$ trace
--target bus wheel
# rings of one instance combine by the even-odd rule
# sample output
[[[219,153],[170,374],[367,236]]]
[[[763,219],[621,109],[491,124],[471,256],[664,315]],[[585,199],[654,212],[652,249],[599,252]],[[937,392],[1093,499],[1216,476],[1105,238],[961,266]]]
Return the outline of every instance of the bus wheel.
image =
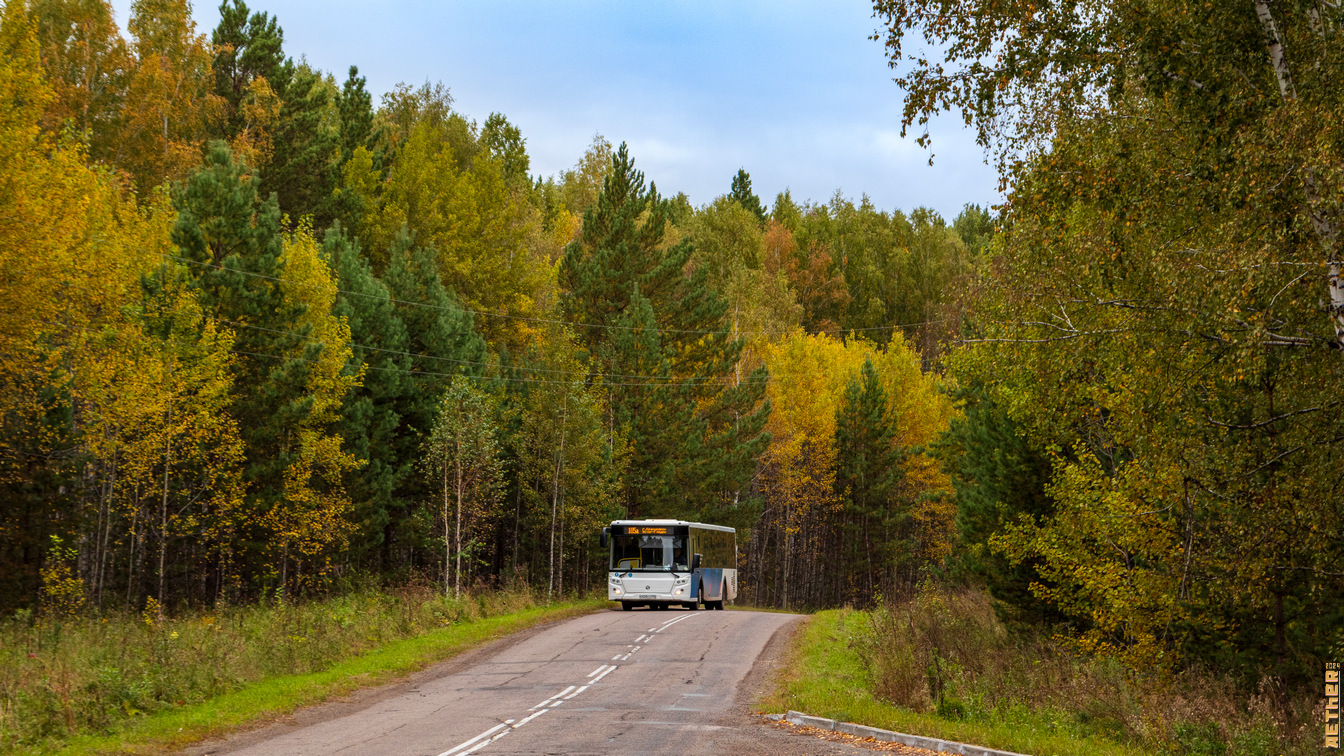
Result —
[[[684,605],[686,609],[693,611],[699,610],[699,605],[697,601],[692,601],[685,604]]]
[[[628,601],[621,601],[621,609],[624,611],[632,611],[634,607],[633,603]]]

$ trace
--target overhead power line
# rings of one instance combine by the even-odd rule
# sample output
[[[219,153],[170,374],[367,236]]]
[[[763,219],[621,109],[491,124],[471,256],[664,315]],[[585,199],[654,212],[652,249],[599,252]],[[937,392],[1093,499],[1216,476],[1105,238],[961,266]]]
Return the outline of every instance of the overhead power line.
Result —
[[[576,322],[564,320],[503,314],[460,307],[452,307],[396,298],[389,296],[385,297],[335,288],[336,292],[349,296],[373,299],[403,305],[470,315],[474,317],[487,317],[531,323],[611,330],[638,330],[642,327]],[[176,255],[162,254],[164,258],[201,267],[230,272],[285,284],[316,288],[328,288],[318,284],[262,274],[212,263],[198,261]],[[947,322],[946,317],[913,323],[857,328],[821,329],[813,333],[840,334],[895,330]],[[727,329],[683,329],[653,328],[655,332],[662,334],[709,335],[730,333]],[[790,335],[793,331],[754,329],[735,332],[739,335],[782,336]]]
[[[444,378],[462,377],[470,380],[555,385],[570,385],[587,377],[587,373],[554,371],[574,377],[568,380],[537,378],[525,378],[502,375],[471,375],[459,372],[452,373],[421,370],[380,367],[364,363],[366,369],[381,372]],[[701,382],[662,376],[649,376],[647,380],[619,382],[605,381],[600,385],[614,387],[671,387],[687,385],[705,385]],[[281,355],[237,349],[229,349],[230,354],[278,360],[297,360],[313,364],[322,364],[322,359],[311,359],[296,355]],[[86,333],[106,335],[108,330],[67,323],[60,323],[34,318],[20,318],[26,321],[64,328],[72,328]],[[170,343],[179,346],[193,346],[198,342],[181,339],[163,338],[150,334],[149,338]],[[730,385],[763,385],[769,382],[768,377],[765,381],[742,380]],[[489,366],[494,363],[468,361],[439,358],[448,361],[472,365]],[[243,327],[278,333],[298,334],[245,325]],[[314,339],[305,339],[306,343],[328,346],[325,342]],[[728,386],[727,379],[707,379],[717,381],[723,381]],[[530,369],[521,366],[515,369],[526,371]],[[638,378],[641,376],[622,376],[626,378]]]
[[[612,378],[647,381],[662,381],[664,385],[707,383],[720,382],[723,378],[672,379],[668,376],[624,374],[593,373],[586,371],[579,371],[532,367],[523,365],[509,365],[508,369],[534,373],[573,376],[577,378]],[[469,366],[488,367],[497,364],[487,361],[477,361],[443,357],[429,354],[385,349],[347,341],[348,346],[370,351]],[[309,343],[326,347],[331,346],[325,342],[290,331],[268,328],[230,321],[219,320],[223,325],[298,337]],[[605,385],[648,385],[647,383],[631,384],[613,384],[604,380]],[[426,373],[430,375],[443,375],[438,373]]]

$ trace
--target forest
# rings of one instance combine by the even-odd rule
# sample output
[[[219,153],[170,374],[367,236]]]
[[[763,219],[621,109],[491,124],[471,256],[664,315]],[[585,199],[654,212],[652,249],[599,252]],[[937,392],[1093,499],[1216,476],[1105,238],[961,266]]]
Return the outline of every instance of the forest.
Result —
[[[433,583],[449,594],[521,586],[558,596],[606,584],[596,535],[611,518],[675,517],[737,526],[752,602],[799,607],[861,603],[913,585],[950,554],[957,535],[951,485],[929,447],[956,413],[936,371],[958,317],[954,291],[976,271],[993,228],[989,212],[970,205],[951,225],[931,210],[879,211],[866,197],[800,201],[784,191],[768,206],[753,192],[748,171],[724,177],[724,195],[703,206],[659,192],[626,148],[597,135],[570,171],[533,176],[523,133],[499,112],[478,120],[457,110],[445,83],[399,84],[375,103],[355,65],[342,83],[286,48],[279,19],[234,0],[222,3],[218,28],[198,31],[186,0],[136,1],[124,37],[103,0],[38,0],[5,4],[0,243],[4,274],[0,379],[0,611],[33,610],[49,616],[291,600],[373,584]]]
[[[197,30],[186,0],[136,0],[124,37],[104,0],[8,1],[0,32],[0,609],[52,616],[296,600],[366,585],[430,584],[447,593],[523,586],[550,595],[583,594],[603,582],[596,533],[611,518],[677,517],[738,527],[744,600],[783,608],[868,607],[939,585],[984,587],[1004,621],[1050,630],[1133,671],[1202,667],[1284,699],[1341,651],[1344,545],[1339,503],[1344,435],[1335,416],[1344,329],[1340,223],[1344,223],[1341,5],[1307,0],[1149,0],[1134,4],[876,0],[874,20],[904,100],[903,127],[928,147],[930,121],[948,110],[963,117],[1002,176],[1003,205],[966,208],[950,222],[927,208],[882,211],[864,196],[761,201],[744,166],[707,205],[660,193],[626,147],[597,136],[569,171],[534,176],[523,133],[502,114],[461,114],[445,83],[399,84],[375,102],[353,64],[342,82],[287,50],[278,18],[226,0],[217,29]]]

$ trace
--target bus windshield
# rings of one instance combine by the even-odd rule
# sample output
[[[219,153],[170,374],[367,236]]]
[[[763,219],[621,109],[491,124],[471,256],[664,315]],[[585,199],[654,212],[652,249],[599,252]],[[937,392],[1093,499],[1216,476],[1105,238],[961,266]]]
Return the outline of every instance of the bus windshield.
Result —
[[[690,558],[687,553],[685,536],[622,535],[611,538],[611,558],[610,569],[616,571],[689,571]]]

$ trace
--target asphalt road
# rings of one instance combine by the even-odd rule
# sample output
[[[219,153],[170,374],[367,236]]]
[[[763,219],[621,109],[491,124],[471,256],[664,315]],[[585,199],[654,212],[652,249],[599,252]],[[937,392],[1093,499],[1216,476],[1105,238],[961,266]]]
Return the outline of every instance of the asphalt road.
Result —
[[[792,735],[764,726],[746,710],[785,646],[796,615],[731,611],[605,611],[559,623],[478,653],[478,658],[422,676],[397,688],[325,709],[220,743],[206,744],[189,753],[258,756],[340,755],[463,756],[470,754],[732,754],[736,756],[856,752],[847,746]]]

